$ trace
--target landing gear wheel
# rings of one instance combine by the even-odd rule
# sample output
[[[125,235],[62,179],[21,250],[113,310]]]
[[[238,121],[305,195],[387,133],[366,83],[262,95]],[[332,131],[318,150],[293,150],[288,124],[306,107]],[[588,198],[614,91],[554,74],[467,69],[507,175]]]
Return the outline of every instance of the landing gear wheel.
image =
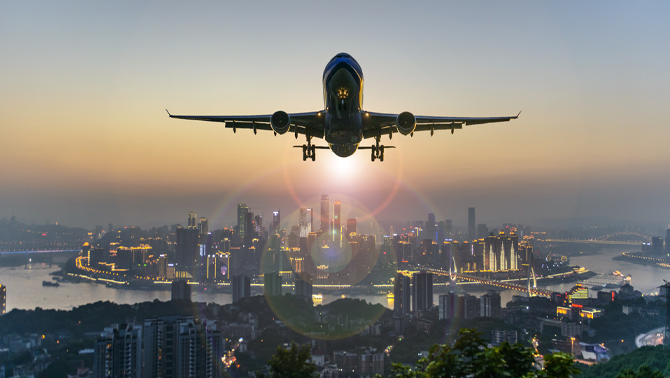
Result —
[[[384,146],[380,146],[379,152],[380,150],[379,157],[380,162],[383,162],[384,160]]]
[[[376,158],[376,150],[374,146],[371,149],[371,161],[374,162]]]
[[[311,146],[310,148],[310,152],[312,161],[315,161],[315,153],[316,149],[315,146]]]
[[[307,157],[307,148],[304,144],[302,147],[303,155],[303,161],[306,161]]]

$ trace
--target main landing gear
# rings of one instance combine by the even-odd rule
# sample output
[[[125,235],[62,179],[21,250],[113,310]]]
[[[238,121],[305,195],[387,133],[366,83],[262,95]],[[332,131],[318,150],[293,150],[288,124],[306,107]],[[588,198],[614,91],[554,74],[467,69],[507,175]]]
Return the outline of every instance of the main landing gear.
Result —
[[[309,158],[313,161],[315,161],[315,156],[316,146],[311,145],[311,138],[307,137],[307,145],[303,145],[302,147],[303,155],[303,161],[305,161]]]
[[[384,151],[385,147],[384,146],[379,144],[380,140],[380,138],[375,138],[376,140],[376,145],[371,147],[371,161],[374,162],[377,158],[381,162],[385,161],[384,160]]]

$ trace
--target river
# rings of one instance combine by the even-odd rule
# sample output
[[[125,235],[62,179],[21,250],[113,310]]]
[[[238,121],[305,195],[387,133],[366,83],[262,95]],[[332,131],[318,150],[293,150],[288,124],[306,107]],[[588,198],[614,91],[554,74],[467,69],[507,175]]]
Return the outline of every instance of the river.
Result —
[[[101,284],[84,282],[76,283],[61,282],[59,287],[43,287],[41,281],[52,281],[51,273],[59,269],[42,263],[35,263],[13,268],[0,268],[0,284],[7,286],[7,311],[14,309],[32,309],[36,308],[68,310],[81,305],[98,301],[110,301],[121,304],[131,304],[156,300],[166,301],[170,299],[170,290],[127,290],[111,288]],[[600,254],[585,256],[571,257],[570,263],[601,273],[611,273],[616,270],[632,276],[631,284],[645,295],[657,291],[657,287],[663,283],[663,279],[670,279],[670,270],[652,266],[639,265],[627,262],[612,260],[612,257],[631,249],[618,246],[607,246]],[[193,292],[193,301],[227,304],[232,302],[232,295],[223,293]],[[346,295],[351,298],[359,298],[371,303],[393,308],[393,300],[388,300],[385,295],[361,294],[359,295]],[[512,296],[522,294],[516,291],[506,290],[501,292],[503,305],[512,300]],[[316,304],[327,304],[342,296],[326,293],[322,301]],[[565,291],[574,284],[564,284],[545,287],[553,291]],[[478,296],[486,293],[486,288],[478,287],[467,291],[472,294]],[[438,296],[442,293],[436,290],[433,303],[438,304]]]

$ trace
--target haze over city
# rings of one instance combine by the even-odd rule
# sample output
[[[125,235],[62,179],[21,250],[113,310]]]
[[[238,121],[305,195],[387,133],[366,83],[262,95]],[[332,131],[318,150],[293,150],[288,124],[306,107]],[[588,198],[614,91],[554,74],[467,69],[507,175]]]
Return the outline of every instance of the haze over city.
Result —
[[[4,161],[0,183],[0,218],[15,215],[25,223],[50,221],[89,228],[101,223],[159,225],[181,221],[185,212],[195,211],[222,225],[235,223],[235,204],[243,202],[267,215],[277,207],[291,212],[325,192],[336,198],[337,192],[361,202],[380,219],[424,219],[428,211],[464,226],[467,207],[476,205],[481,222],[531,222],[535,220],[583,218],[668,224],[669,130],[664,123],[669,98],[667,3],[651,2],[642,7],[622,1],[559,5],[521,1],[501,3],[424,4],[419,8],[378,2],[298,5],[201,3],[197,6],[159,2],[132,4],[74,2],[49,4],[25,2],[0,3],[0,44],[4,53],[0,66],[0,121],[0,158]],[[396,113],[407,110],[419,115],[480,116],[514,115],[523,110],[518,120],[501,124],[466,126],[462,131],[394,137],[383,164],[371,163],[368,154],[360,151],[347,159],[323,153],[316,162],[302,162],[293,136],[224,129],[222,124],[170,120],[163,109],[180,114],[269,114],[280,109],[291,112],[322,109],[321,74],[330,57],[343,50],[355,57],[366,76],[364,108]]]

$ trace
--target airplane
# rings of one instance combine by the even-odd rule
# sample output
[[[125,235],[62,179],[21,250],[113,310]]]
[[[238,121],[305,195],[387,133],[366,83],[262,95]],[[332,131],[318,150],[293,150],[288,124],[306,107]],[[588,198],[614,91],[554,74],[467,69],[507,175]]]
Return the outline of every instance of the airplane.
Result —
[[[222,122],[235,133],[237,129],[252,129],[255,134],[260,130],[272,131],[276,134],[294,133],[296,140],[300,134],[306,137],[306,145],[293,147],[302,149],[303,162],[308,159],[315,161],[316,149],[329,149],[339,157],[349,157],[358,150],[371,149],[371,161],[378,160],[383,163],[385,149],[396,147],[380,145],[382,135],[388,135],[390,140],[394,133],[413,136],[414,132],[429,131],[433,135],[435,130],[451,130],[452,134],[463,126],[506,121],[517,119],[520,113],[515,116],[499,117],[462,117],[416,116],[407,111],[397,114],[378,113],[363,110],[363,74],[359,63],[348,53],[340,53],[331,59],[326,66],[322,77],[324,102],[324,108],[318,111],[299,113],[288,113],[280,110],[272,114],[262,115],[222,116],[200,116],[172,115],[167,111],[170,118],[218,122]],[[323,138],[329,146],[317,146],[312,144],[312,138]],[[375,138],[376,143],[372,146],[359,146],[363,139]]]

